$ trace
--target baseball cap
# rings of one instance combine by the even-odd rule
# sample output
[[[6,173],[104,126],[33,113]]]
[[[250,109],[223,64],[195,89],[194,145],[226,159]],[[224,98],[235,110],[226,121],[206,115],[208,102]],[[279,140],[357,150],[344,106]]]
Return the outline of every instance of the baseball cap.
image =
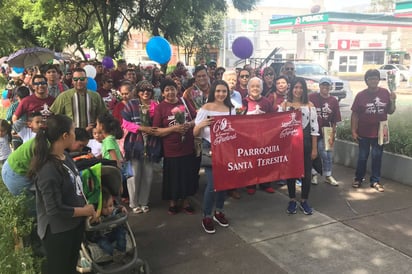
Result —
[[[325,84],[332,85],[332,82],[330,78],[328,77],[322,77],[319,82],[319,85]]]
[[[216,66],[217,64],[215,60],[210,60],[208,64],[208,66]]]

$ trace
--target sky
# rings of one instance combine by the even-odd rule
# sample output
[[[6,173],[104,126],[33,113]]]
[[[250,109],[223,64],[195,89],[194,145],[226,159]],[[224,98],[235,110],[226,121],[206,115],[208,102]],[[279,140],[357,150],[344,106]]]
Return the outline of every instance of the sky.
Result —
[[[325,11],[339,11],[343,8],[345,7],[366,4],[370,4],[371,0],[324,0],[325,8],[324,12]],[[290,7],[291,2],[283,0],[260,0],[260,4],[258,5],[265,6]],[[312,0],[292,0],[293,6],[298,7],[308,7],[309,10],[311,6],[313,6],[315,2],[319,2],[320,1]]]

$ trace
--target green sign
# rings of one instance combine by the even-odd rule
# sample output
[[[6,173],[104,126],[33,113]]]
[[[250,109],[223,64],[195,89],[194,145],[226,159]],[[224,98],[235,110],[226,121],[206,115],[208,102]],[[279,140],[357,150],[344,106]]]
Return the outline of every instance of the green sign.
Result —
[[[290,17],[275,19],[270,20],[270,26],[271,28],[276,27],[280,27],[306,25],[310,24],[327,23],[329,20],[329,14],[327,13],[320,13],[318,14],[314,14],[302,16],[292,17]]]

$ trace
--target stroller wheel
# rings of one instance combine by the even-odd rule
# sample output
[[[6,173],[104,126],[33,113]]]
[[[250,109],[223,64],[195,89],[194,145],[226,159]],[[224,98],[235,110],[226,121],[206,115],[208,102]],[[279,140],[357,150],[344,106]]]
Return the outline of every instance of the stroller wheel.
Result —
[[[149,274],[150,272],[149,266],[147,262],[145,261],[144,260],[142,265],[142,263],[138,263],[136,264],[136,268],[133,269],[131,273],[136,274]]]

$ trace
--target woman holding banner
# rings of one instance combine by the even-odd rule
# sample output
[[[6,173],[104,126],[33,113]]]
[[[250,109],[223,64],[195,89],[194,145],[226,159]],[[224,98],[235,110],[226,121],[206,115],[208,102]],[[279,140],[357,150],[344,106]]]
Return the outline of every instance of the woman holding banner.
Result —
[[[203,145],[203,154],[205,154],[206,150],[210,151],[211,143],[210,130],[210,126],[213,120],[212,116],[233,115],[237,114],[231,102],[229,94],[229,88],[226,82],[222,80],[216,80],[212,86],[208,96],[208,102],[200,108],[196,117],[195,124],[193,131],[194,136],[198,136],[202,137]],[[207,178],[207,185],[204,193],[203,208],[204,217],[202,221],[202,226],[206,233],[213,234],[215,231],[213,220],[223,227],[228,227],[229,225],[227,220],[223,212],[224,203],[226,191],[221,191],[215,192],[214,187],[212,171],[212,166],[205,167],[205,171]],[[212,211],[215,204],[215,211],[212,216]]]
[[[269,113],[273,113],[274,111],[273,103],[270,102],[266,97],[262,96],[263,87],[264,85],[262,80],[258,77],[254,77],[250,79],[247,85],[248,92],[248,96],[243,100],[243,104],[246,109],[246,115],[251,115]],[[266,182],[268,183],[263,183],[259,184],[260,188],[267,193],[274,193],[275,191],[271,186],[271,182]],[[248,195],[254,195],[256,191],[256,185],[251,185],[246,187]]]
[[[308,99],[308,92],[305,79],[297,76],[292,82],[290,90],[288,91],[287,100],[281,104],[281,108],[280,111],[299,110],[302,114],[302,122],[304,146],[304,177],[302,181],[302,186],[300,207],[304,214],[308,215],[312,215],[312,210],[307,201],[309,194],[311,182],[311,176],[312,160],[317,157],[317,136],[319,136],[319,128],[317,120],[317,114],[316,109],[312,103]],[[287,213],[292,214],[296,214],[297,209],[296,194],[296,178],[287,180],[288,191],[290,199],[287,210]]]

